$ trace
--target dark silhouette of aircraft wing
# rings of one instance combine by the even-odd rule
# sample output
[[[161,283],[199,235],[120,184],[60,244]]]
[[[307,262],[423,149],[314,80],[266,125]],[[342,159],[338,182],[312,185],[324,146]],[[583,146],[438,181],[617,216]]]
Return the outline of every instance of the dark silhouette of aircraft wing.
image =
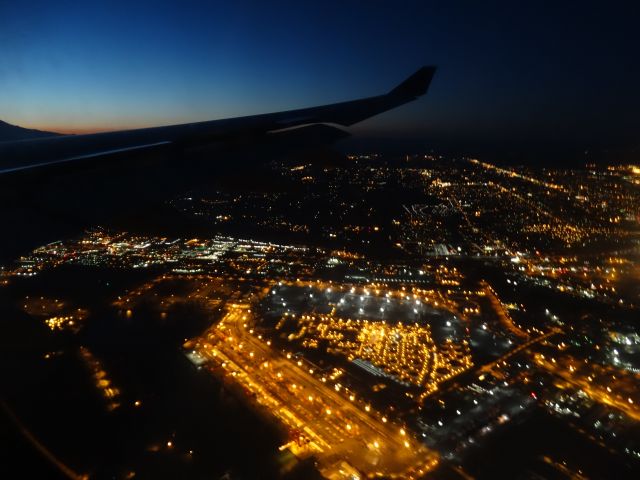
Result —
[[[391,91],[382,95],[351,101],[310,108],[244,117],[168,126],[83,135],[68,135],[10,142],[0,142],[0,181],[14,180],[16,176],[35,176],[40,177],[77,171],[117,163],[119,168],[133,166],[140,153],[147,158],[157,152],[180,149],[202,145],[248,142],[292,129],[323,124],[352,125],[368,118],[414,100],[426,93],[436,67],[428,66],[420,69]]]

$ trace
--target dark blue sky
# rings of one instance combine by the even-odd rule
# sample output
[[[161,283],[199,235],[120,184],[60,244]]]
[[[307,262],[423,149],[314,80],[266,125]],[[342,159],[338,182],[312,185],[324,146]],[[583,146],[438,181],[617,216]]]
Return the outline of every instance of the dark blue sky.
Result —
[[[25,126],[70,131],[114,129],[212,119],[302,107],[383,93],[424,63],[439,67],[429,94],[420,101],[361,124],[356,133],[389,137],[427,137],[454,142],[516,143],[559,141],[581,147],[592,143],[617,145],[633,143],[638,136],[640,99],[638,8],[604,1],[594,8],[583,2],[445,2],[369,1],[275,2],[213,1],[203,2],[121,1],[40,2],[0,0],[0,119]]]

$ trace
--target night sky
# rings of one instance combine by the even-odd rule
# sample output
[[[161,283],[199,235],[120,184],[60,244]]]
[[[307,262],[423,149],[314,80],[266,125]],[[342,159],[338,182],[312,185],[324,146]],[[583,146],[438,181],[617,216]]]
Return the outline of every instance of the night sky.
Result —
[[[363,123],[352,130],[364,137],[428,139],[436,144],[531,147],[540,144],[569,146],[573,148],[638,146],[640,124],[639,9],[630,3],[602,2],[592,8],[583,2],[422,2],[388,1],[258,2],[228,1],[190,2],[132,1],[37,2],[0,0],[0,119],[22,126],[69,132],[81,132],[160,125],[255,114],[352,99],[385,92],[423,64],[439,66],[429,94],[419,101]]]

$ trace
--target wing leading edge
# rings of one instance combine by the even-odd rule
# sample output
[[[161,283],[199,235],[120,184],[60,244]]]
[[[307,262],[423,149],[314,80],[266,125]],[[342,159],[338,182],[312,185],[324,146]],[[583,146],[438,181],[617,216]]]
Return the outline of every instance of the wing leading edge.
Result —
[[[261,137],[271,132],[313,124],[333,124],[349,126],[414,100],[426,93],[436,68],[428,65],[420,69],[387,94],[356,100],[309,108],[244,117],[168,126],[83,135],[70,135],[11,142],[0,142],[0,179],[18,175],[72,170],[78,167],[94,166],[115,155],[121,156],[128,152],[134,153],[174,148],[181,148],[219,142],[231,141],[241,138]]]

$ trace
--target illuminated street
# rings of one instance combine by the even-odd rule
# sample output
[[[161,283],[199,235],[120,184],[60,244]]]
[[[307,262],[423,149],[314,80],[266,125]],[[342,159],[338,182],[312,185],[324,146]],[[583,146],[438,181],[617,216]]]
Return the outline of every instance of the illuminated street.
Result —
[[[333,382],[301,361],[296,361],[291,355],[278,352],[266,342],[252,334],[252,319],[248,306],[235,305],[220,323],[195,344],[195,352],[207,358],[227,376],[244,388],[247,394],[288,428],[291,442],[287,445],[299,456],[314,454],[318,456],[323,474],[329,478],[347,477],[343,461],[369,476],[399,477],[408,478],[422,475],[437,464],[437,455],[418,444],[402,426],[395,425],[372,410],[366,411],[366,400],[353,397],[340,389],[340,382]]]
[[[579,388],[594,400],[623,412],[636,421],[640,421],[640,396],[638,390],[638,385],[640,381],[640,376],[626,373],[609,368],[605,368],[595,365],[590,365],[585,362],[580,362],[573,358],[562,356],[557,359],[539,353],[534,356],[537,363],[553,374],[559,377],[568,384]]]

